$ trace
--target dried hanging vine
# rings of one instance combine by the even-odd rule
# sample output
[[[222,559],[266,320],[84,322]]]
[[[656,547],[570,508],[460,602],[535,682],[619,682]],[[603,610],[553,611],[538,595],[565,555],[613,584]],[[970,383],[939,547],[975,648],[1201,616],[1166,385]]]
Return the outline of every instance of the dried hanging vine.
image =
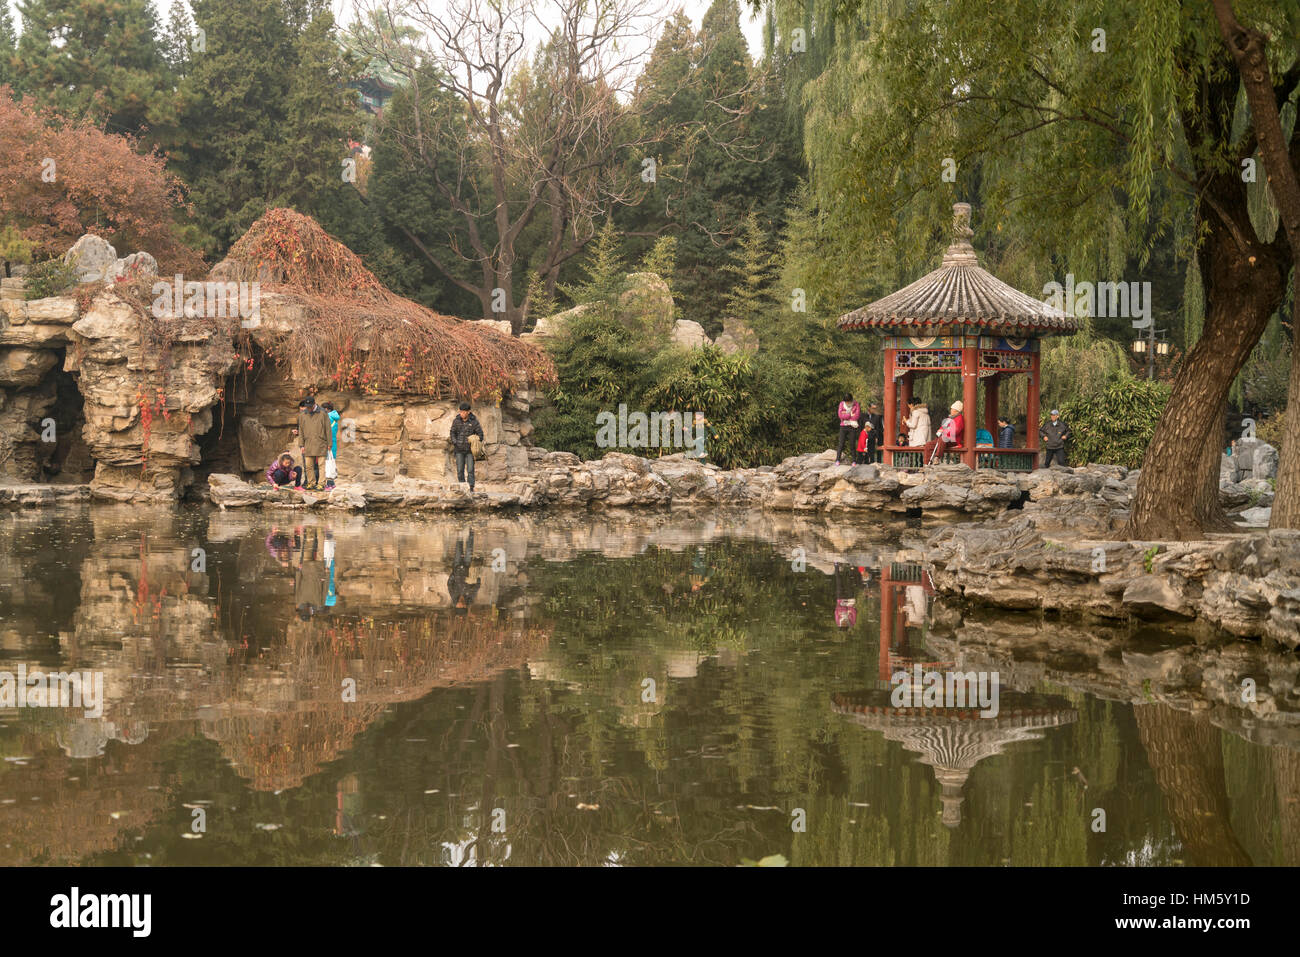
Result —
[[[215,281],[259,282],[265,291],[290,293],[306,308],[306,320],[282,336],[273,349],[279,361],[288,362],[296,373],[347,392],[419,394],[442,398],[458,397],[499,398],[516,384],[543,385],[557,381],[553,364],[545,351],[484,325],[446,316],[389,292],[349,248],[331,237],[312,218],[288,209],[273,209],[264,214],[231,249],[226,259],[211,272]]]

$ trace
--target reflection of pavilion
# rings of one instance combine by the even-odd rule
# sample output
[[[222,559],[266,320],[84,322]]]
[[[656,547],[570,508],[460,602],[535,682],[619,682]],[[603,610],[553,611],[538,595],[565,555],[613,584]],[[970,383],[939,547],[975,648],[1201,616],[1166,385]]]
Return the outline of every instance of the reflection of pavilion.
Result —
[[[951,662],[928,662],[914,656],[907,628],[923,626],[930,597],[935,593],[928,574],[919,564],[882,564],[880,579],[881,606],[878,678],[887,684],[892,674],[900,670],[910,669],[914,664],[920,664],[927,669],[943,669],[950,666]]]
[[[961,822],[962,791],[969,774],[979,761],[1000,753],[1011,743],[1041,738],[1043,729],[1074,723],[1078,713],[1061,697],[1010,692],[1000,693],[997,717],[981,717],[979,707],[947,708],[893,707],[890,688],[871,691],[833,694],[833,710],[870,729],[882,732],[886,739],[899,742],[907,750],[921,755],[921,762],[932,767],[941,788],[942,822],[951,829]]]

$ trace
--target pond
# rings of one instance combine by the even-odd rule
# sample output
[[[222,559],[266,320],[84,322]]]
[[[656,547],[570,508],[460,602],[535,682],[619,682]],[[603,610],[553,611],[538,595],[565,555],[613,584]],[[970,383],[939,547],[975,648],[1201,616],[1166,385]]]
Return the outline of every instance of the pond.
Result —
[[[1230,693],[1245,657],[1253,673],[1295,677],[1295,659],[1253,648],[1198,646],[1173,632],[1115,636],[1060,622],[981,615],[935,599],[922,568],[895,562],[897,547],[921,536],[921,527],[709,512],[373,517],[91,505],[0,515],[0,672],[102,674],[99,707],[0,707],[0,864],[734,865],[766,859],[800,865],[1300,864],[1300,720],[1282,708],[1234,707]],[[978,722],[959,708],[892,708],[893,673],[948,664],[1000,676],[999,714]]]

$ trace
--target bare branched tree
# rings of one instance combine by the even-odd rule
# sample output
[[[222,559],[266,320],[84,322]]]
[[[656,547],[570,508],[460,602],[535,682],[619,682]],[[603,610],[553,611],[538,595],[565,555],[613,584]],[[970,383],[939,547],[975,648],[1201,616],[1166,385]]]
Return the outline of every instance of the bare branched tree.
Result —
[[[360,22],[372,26],[351,35],[356,51],[384,63],[407,83],[415,121],[384,131],[412,163],[428,171],[455,224],[436,250],[405,228],[406,237],[450,281],[480,299],[484,318],[508,319],[516,335],[522,330],[529,304],[528,281],[519,258],[520,237],[534,222],[545,226],[540,252],[533,254],[533,266],[548,293],[553,292],[560,268],[580,253],[615,207],[639,204],[653,187],[654,178],[645,174],[658,149],[669,140],[678,148],[704,135],[713,143],[739,141],[732,133],[752,108],[754,89],[698,91],[719,118],[706,131],[697,119],[667,126],[645,121],[649,111],[637,98],[635,84],[650,47],[648,40],[665,16],[664,0],[356,0]],[[433,97],[458,104],[456,112],[424,105]],[[689,75],[680,80],[683,88],[696,81]],[[696,137],[686,127],[701,126]]]

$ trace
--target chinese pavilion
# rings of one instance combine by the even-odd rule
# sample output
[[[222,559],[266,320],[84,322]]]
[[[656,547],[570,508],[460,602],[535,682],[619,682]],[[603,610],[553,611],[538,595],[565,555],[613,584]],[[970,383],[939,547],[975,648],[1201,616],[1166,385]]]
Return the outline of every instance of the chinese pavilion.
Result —
[[[918,375],[961,374],[965,429],[961,443],[947,452],[943,461],[977,467],[1027,471],[1034,469],[1038,453],[1040,340],[1048,335],[1077,331],[1077,319],[1002,282],[981,267],[971,243],[970,204],[954,204],[954,236],[939,268],[904,288],[839,318],[839,329],[874,331],[884,336],[883,463],[900,467],[920,467],[924,461],[921,447],[895,445]],[[977,449],[979,383],[984,383],[983,427],[997,437],[998,399],[1002,379],[1015,375],[1029,376],[1025,444],[1016,449]]]

